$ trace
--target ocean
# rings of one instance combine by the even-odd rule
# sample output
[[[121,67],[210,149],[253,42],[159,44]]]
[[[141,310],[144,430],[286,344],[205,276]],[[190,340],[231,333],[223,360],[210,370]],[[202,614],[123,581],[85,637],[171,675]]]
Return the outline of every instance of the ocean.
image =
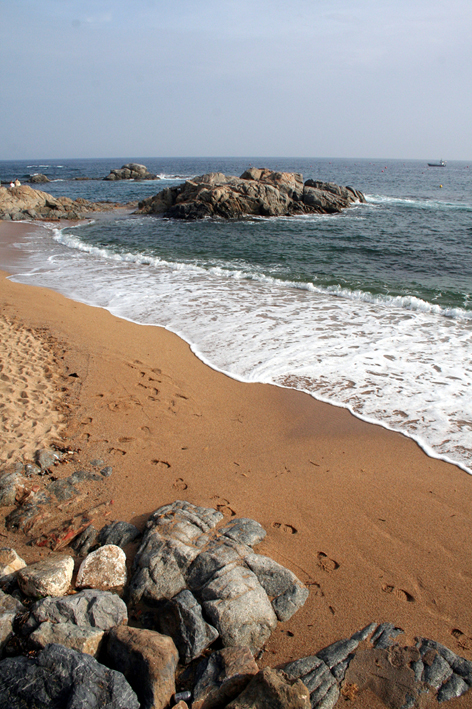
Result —
[[[36,187],[57,196],[126,202],[147,197],[188,177],[213,171],[239,175],[250,166],[302,173],[304,177],[350,185],[366,194],[367,204],[357,204],[338,215],[314,215],[234,221],[210,220],[189,223],[127,213],[103,213],[83,224],[60,229],[51,222],[47,240],[35,229],[16,246],[19,260],[12,280],[51,288],[75,300],[107,309],[115,315],[135,322],[162,326],[182,336],[205,363],[241,381],[264,382],[307,391],[317,399],[350,409],[354,415],[412,437],[429,455],[455,463],[472,473],[472,170],[466,162],[449,162],[446,167],[427,167],[427,161],[327,159],[209,158],[121,158],[113,159],[0,162],[0,178],[3,182],[41,172],[53,181]],[[142,163],[161,180],[141,182],[107,182],[100,178],[130,161]]]

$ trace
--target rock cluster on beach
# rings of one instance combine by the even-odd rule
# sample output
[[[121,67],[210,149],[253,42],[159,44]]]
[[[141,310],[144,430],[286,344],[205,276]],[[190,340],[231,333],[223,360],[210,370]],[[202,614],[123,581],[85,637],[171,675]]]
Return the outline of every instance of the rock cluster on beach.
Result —
[[[265,644],[279,622],[286,622],[307,600],[309,591],[293,572],[254,550],[267,533],[257,521],[246,518],[224,518],[220,511],[177,500],[152,512],[142,533],[127,521],[112,521],[97,529],[92,524],[98,509],[110,509],[107,502],[90,507],[90,500],[103,499],[111,469],[103,460],[90,461],[90,470],[69,471],[75,460],[72,451],[38,450],[34,462],[11,465],[0,472],[0,506],[7,507],[5,530],[23,532],[33,546],[49,550],[47,556],[27,565],[11,546],[0,551],[0,705],[18,709],[32,705],[40,709],[53,706],[122,709],[162,709],[171,704],[183,709],[251,709],[330,709],[356,699],[367,688],[387,707],[398,709],[431,706],[466,693],[472,685],[472,663],[439,643],[418,636],[414,645],[401,645],[402,629],[390,623],[372,623],[350,637],[320,650],[313,635],[313,654],[276,668],[259,667]],[[132,545],[140,542],[131,567],[126,559]]]
[[[96,203],[80,198],[75,200],[65,197],[56,198],[49,194],[25,185],[17,187],[0,187],[0,219],[17,221],[27,219],[31,219],[53,221],[61,219],[70,219],[74,220],[82,218],[88,214],[99,211],[108,211],[124,205],[116,203],[100,202]]]
[[[144,200],[139,203],[137,212],[143,214],[159,214],[170,218],[195,220],[207,217],[217,217],[232,219],[248,216],[287,216],[312,213],[325,214],[337,213],[356,202],[365,202],[364,195],[355,189],[309,179],[304,184],[302,175],[297,173],[284,173],[263,169],[250,168],[239,177],[225,175],[221,173],[211,173],[187,180],[184,184],[165,189],[154,196]]]
[[[146,166],[135,163],[129,163],[124,165],[119,169],[112,169],[109,174],[109,175],[102,179],[108,181],[129,180],[133,180],[137,181],[142,180],[159,180],[160,177],[149,172]]]

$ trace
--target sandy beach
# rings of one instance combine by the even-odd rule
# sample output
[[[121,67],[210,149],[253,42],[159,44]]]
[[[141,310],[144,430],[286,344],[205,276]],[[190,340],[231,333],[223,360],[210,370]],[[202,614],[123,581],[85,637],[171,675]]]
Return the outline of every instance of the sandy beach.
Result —
[[[257,550],[290,568],[311,589],[307,604],[287,622],[279,624],[268,644],[261,664],[273,665],[312,654],[318,649],[355,632],[372,621],[390,621],[405,630],[405,641],[420,635],[438,640],[468,659],[472,659],[472,478],[459,468],[428,457],[412,440],[356,419],[347,410],[321,403],[305,394],[268,385],[239,383],[199,362],[185,342],[163,328],[134,324],[114,317],[105,310],[70,301],[53,291],[12,283],[2,271],[0,281],[1,296],[2,381],[0,385],[2,464],[30,458],[37,444],[58,440],[79,451],[83,466],[98,457],[114,468],[106,489],[113,502],[112,518],[143,526],[151,511],[178,498],[219,509],[227,516],[254,517],[268,532]],[[7,264],[8,246],[26,225],[0,223],[1,254]],[[29,562],[41,553],[25,545],[27,538],[5,532],[1,521],[2,541],[22,551]],[[451,706],[467,706],[468,696],[451,702]]]

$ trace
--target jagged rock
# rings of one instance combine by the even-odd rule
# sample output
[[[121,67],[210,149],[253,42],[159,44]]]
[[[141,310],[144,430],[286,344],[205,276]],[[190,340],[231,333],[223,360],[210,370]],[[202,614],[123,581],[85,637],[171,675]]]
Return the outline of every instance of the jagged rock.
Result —
[[[114,666],[123,673],[135,690],[141,703],[142,709],[162,709],[169,703],[171,698],[175,693],[175,672],[178,661],[178,652],[171,638],[154,631],[121,626],[111,630],[108,637],[108,654]]]
[[[280,670],[266,668],[253,677],[243,692],[234,700],[227,705],[226,709],[288,709],[310,709],[310,698],[308,690],[300,680],[293,680]]]
[[[299,608],[303,606],[309,595],[309,591],[298,579],[293,573],[268,557],[256,554],[251,554],[246,556],[244,560],[247,565],[255,574],[268,596],[273,598],[272,605],[279,620],[284,622],[290,619]]]
[[[203,619],[201,606],[189,590],[183,590],[161,608],[159,614],[159,627],[161,632],[172,637],[178,650],[181,661],[186,664],[198,657],[219,637],[218,631]]]
[[[100,546],[111,544],[122,547],[135,540],[140,533],[137,527],[130,523],[122,521],[115,521],[102,528],[98,536],[97,540]]]
[[[438,702],[442,702],[459,697],[466,693],[470,688],[468,684],[457,674],[453,673],[446,683],[439,689],[437,696]]]
[[[361,193],[349,187],[341,187],[330,183],[308,180],[304,186],[302,176],[297,173],[282,173],[269,170],[251,168],[239,178],[218,173],[211,173],[193,178],[178,186],[165,189],[154,196],[139,202],[137,212],[144,214],[162,214],[167,217],[185,219],[198,219],[206,217],[238,218],[246,216],[287,216],[295,214],[318,213],[337,213],[356,201],[364,202],[365,198]]]
[[[24,709],[29,706],[38,709],[50,709],[54,707],[67,707],[67,709],[103,709],[140,709],[140,705],[135,694],[122,674],[103,666],[90,656],[56,644],[50,644],[34,658],[27,658],[22,656],[6,659],[0,662],[0,706],[16,709]]]
[[[77,577],[76,584],[77,588],[92,588],[106,590],[123,586],[126,584],[127,577],[126,562],[126,556],[123,550],[116,545],[108,544],[89,554],[84,560],[80,566]]]
[[[253,676],[257,674],[259,669],[248,647],[238,647],[234,646],[213,652],[210,656],[201,662],[197,669],[196,682],[193,694],[194,698],[191,709],[216,709],[224,706],[238,696],[245,688]]]
[[[212,579],[200,592],[204,612],[218,631],[225,646],[243,645],[249,647],[253,653],[257,652],[269,638],[277,623],[277,619],[266,593],[262,588],[253,572],[240,566],[225,567],[215,573]]]
[[[17,577],[19,586],[24,594],[31,597],[46,596],[63,596],[69,588],[74,568],[74,562],[71,556],[54,556],[30,565],[18,571]]]
[[[122,166],[121,169],[112,169],[109,174],[109,175],[102,179],[106,181],[115,181],[128,179],[137,180],[155,180],[160,179],[158,176],[149,172],[146,166],[134,163],[129,163]]]
[[[235,541],[246,545],[252,547],[262,541],[266,537],[266,532],[262,526],[254,520],[247,518],[237,518],[232,520],[223,527],[219,529],[219,533],[230,538]]]
[[[250,545],[259,542],[265,535],[263,528],[253,520],[244,519],[233,520],[218,530],[215,526],[224,516],[214,509],[197,507],[186,502],[177,501],[155,511],[147,523],[142,543],[135,558],[133,575],[129,588],[130,601],[135,604],[142,600],[152,605],[167,599],[172,599],[188,587],[202,607],[204,619],[217,629],[224,646],[248,645],[254,653],[260,649],[276,626],[277,616],[285,621],[305,602],[308,592],[294,574],[271,560],[254,554]],[[275,602],[272,608],[267,592]],[[250,569],[251,564],[260,577]]]
[[[48,183],[52,181],[45,175],[40,173],[38,173],[36,174],[31,175],[28,181],[33,184],[40,183]]]

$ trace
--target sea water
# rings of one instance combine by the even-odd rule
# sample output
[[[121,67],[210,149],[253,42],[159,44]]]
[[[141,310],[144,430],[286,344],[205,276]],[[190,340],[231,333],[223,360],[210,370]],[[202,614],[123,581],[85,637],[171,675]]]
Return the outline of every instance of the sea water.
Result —
[[[310,159],[121,159],[112,160],[0,162],[0,179],[7,180],[44,172],[53,182],[36,186],[57,196],[126,202],[144,198],[189,177],[211,171],[239,175],[251,165],[302,173],[303,177],[331,181],[364,191],[367,200],[336,215],[314,215],[234,221],[212,220],[185,222],[128,213],[98,215],[84,224],[60,229],[51,223],[48,240],[34,231],[17,246],[21,261],[15,281],[53,288],[71,298],[108,309],[112,314],[136,322],[163,326],[183,337],[203,361],[237,379],[271,383],[308,392],[318,399],[345,407],[364,420],[375,422],[414,438],[428,454],[453,462],[472,472],[472,169],[464,162],[451,162],[444,168],[427,167],[426,162]],[[162,179],[143,182],[103,182],[110,169],[131,161],[143,163]]]

